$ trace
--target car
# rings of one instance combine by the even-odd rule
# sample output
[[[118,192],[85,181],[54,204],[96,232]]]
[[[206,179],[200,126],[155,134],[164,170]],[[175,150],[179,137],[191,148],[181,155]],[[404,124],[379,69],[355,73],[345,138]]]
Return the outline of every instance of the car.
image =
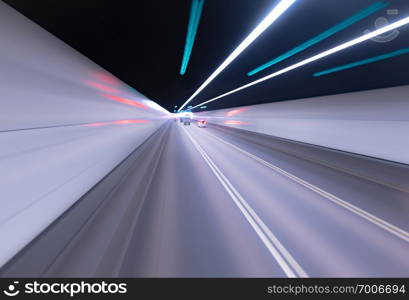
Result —
[[[183,121],[183,125],[190,125],[191,121],[191,119],[189,118],[184,117],[183,119],[182,117]]]
[[[198,120],[198,122],[197,123],[199,128],[205,128],[207,123],[205,120]]]

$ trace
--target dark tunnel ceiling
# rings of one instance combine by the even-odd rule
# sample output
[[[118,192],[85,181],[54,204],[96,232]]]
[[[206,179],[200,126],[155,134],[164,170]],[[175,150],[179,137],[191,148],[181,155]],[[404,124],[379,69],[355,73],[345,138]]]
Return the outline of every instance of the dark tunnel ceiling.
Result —
[[[20,0],[3,0],[20,12],[148,97],[170,110],[175,104],[180,105],[185,101],[262,19],[278,0],[206,0],[190,62],[185,76],[180,76],[179,71],[183,53],[191,0],[158,1],[146,0],[38,0],[34,1]],[[250,70],[306,41],[377,1],[375,0],[299,0],[292,7],[204,90],[191,104],[197,104],[282,68],[362,34],[365,29],[374,29],[374,21],[379,17],[388,17],[390,22],[409,15],[409,0],[390,0],[388,8],[399,9],[399,15],[387,16],[385,8],[341,32],[259,74],[250,78],[245,74]],[[409,46],[409,25],[399,29],[400,35],[394,40],[387,43],[367,42],[281,76],[212,103],[208,109],[263,103],[408,84],[409,54],[326,76],[316,78],[311,75],[317,71],[379,55]]]

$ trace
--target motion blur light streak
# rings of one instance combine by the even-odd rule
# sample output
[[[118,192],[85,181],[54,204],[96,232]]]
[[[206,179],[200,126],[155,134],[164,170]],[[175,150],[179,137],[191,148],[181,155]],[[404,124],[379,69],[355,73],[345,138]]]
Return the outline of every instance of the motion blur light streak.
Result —
[[[250,109],[251,108],[246,107],[244,108],[240,108],[229,111],[226,114],[226,116],[234,116],[241,113],[246,111]]]
[[[94,72],[93,76],[97,79],[101,81],[111,85],[118,86],[120,85],[120,82],[111,75],[107,74],[103,72]]]
[[[179,1],[126,0],[120,1],[38,1],[2,0],[0,8],[0,278],[263,278],[268,281],[283,277],[358,278],[383,277],[378,283],[406,280],[409,275],[409,100],[408,54],[409,26],[381,34],[385,41],[399,29],[399,37],[383,45],[371,39],[361,46],[348,49],[269,82],[193,111],[176,109],[188,98],[281,0],[207,0],[187,77],[179,74],[191,0]],[[282,54],[367,7],[382,0],[296,1],[268,31],[268,39],[259,40],[244,52],[193,100],[186,108],[284,68],[288,71],[320,57],[346,48],[344,43],[365,34],[365,29],[380,30],[379,23],[394,22],[409,15],[409,0],[393,0],[394,16],[385,9],[280,64],[265,74],[249,78],[244,74],[258,65]],[[314,77],[313,74],[386,58],[394,55],[398,57],[325,77]],[[4,3],[26,7],[20,13]],[[25,293],[21,284],[14,289]],[[267,292],[259,285],[258,294]],[[226,285],[230,292],[237,287]]]
[[[134,100],[129,99],[113,95],[105,94],[103,94],[104,97],[108,99],[113,100],[117,102],[140,108],[146,109],[149,108],[145,105]]]
[[[409,48],[404,48],[406,49],[402,49],[385,54],[370,58],[362,60],[352,63],[332,68],[322,71],[313,74],[314,77],[317,77],[330,74],[332,73],[341,71],[368,64],[373,63],[391,58],[402,55],[407,54],[409,54]]]
[[[225,123],[223,124],[230,125],[245,125],[249,123],[247,122],[236,120],[227,120],[223,122]]]
[[[202,11],[204,3],[204,0],[192,0],[191,12],[190,15],[188,28],[185,47],[184,54],[180,71],[180,74],[183,75],[185,74],[190,58],[194,43]]]
[[[111,123],[109,122],[94,122],[96,123],[91,123],[85,124],[85,126],[92,127],[96,127],[108,125]]]
[[[365,18],[386,7],[390,4],[386,2],[377,2],[349,18],[325,31],[313,38],[298,46],[274,59],[258,67],[247,73],[248,76],[252,76],[257,73],[274,65],[314,45],[349,27]]]
[[[231,63],[252,43],[272,24],[292,5],[293,5],[296,0],[282,0],[263,20],[240,44],[226,59],[210,76],[194,93],[178,110],[179,112],[212,81]]]
[[[85,124],[85,126],[91,127],[95,127],[113,125],[120,125],[133,124],[148,123],[149,121],[149,120],[131,119],[127,120],[120,120],[104,122],[97,122]]]
[[[254,81],[233,90],[201,103],[189,109],[190,110],[203,105],[214,101],[242,90],[270,79],[298,68],[333,54],[368,40],[372,39],[372,38],[387,32],[403,26],[409,24],[409,17],[405,17],[405,18],[386,26],[379,29],[363,35],[350,41],[337,46],[300,62],[278,71]]]
[[[144,101],[145,104],[149,107],[153,109],[164,113],[168,115],[171,113],[165,109],[161,106],[159,105],[155,102],[148,100],[150,101]]]
[[[131,124],[146,123],[150,121],[148,120],[118,120],[120,121],[116,121],[112,122],[112,124],[119,125]]]
[[[108,93],[120,93],[120,91],[116,89],[99,83],[92,81],[86,80],[85,83],[89,86],[93,87],[101,91]]]

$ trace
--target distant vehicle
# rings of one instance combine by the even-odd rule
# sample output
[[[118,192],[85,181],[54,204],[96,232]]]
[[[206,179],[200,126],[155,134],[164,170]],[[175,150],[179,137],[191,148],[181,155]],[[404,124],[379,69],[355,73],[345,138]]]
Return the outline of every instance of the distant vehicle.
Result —
[[[181,123],[183,123],[185,125],[190,125],[190,124],[192,121],[193,117],[193,113],[189,112],[183,112],[179,114],[178,113],[178,117]]]
[[[186,125],[190,125],[191,121],[191,119],[187,117],[182,118],[183,120],[183,124]]]
[[[197,123],[199,128],[205,128],[207,123],[205,120],[198,120]]]

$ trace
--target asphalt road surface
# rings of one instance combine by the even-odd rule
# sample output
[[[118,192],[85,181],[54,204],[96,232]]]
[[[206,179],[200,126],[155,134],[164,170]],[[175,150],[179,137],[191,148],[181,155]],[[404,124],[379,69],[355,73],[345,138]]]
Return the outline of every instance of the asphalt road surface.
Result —
[[[190,127],[171,120],[157,132],[74,206],[0,270],[1,276],[63,276],[192,277],[383,277],[409,276],[409,166],[393,163],[319,147],[212,125],[206,128],[199,128],[193,123]]]

